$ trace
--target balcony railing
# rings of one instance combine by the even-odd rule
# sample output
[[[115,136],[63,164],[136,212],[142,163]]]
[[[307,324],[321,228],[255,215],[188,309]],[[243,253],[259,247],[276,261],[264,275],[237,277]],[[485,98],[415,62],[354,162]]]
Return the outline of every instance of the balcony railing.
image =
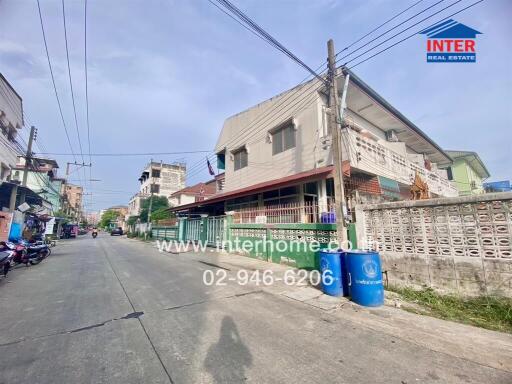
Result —
[[[343,157],[349,159],[352,167],[374,174],[382,176],[394,180],[403,184],[410,185],[414,180],[416,173],[428,184],[430,192],[445,197],[453,197],[458,196],[458,191],[449,181],[434,171],[431,171],[411,161],[402,155],[348,128],[343,130],[343,151],[348,155]]]
[[[304,223],[311,223],[332,222],[334,217],[334,201],[329,199],[326,205],[322,207],[321,205],[314,203],[295,203],[272,205],[263,207],[251,208],[244,208],[234,212],[234,223],[245,224],[251,223],[262,224],[281,224]]]

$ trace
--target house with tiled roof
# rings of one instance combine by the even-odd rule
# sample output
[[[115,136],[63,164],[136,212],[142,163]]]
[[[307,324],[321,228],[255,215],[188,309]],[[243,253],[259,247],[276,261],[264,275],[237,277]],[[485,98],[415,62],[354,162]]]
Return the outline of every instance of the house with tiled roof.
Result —
[[[191,203],[199,202],[209,198],[216,193],[216,179],[206,182],[201,182],[196,184],[192,186],[186,187],[171,194],[169,198],[169,204],[174,207]]]

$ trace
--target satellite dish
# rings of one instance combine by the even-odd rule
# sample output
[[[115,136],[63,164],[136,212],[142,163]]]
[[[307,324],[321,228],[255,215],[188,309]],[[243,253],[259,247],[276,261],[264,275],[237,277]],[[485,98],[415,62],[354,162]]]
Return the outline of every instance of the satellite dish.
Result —
[[[29,210],[30,209],[30,205],[27,203],[25,202],[19,206],[18,207],[17,209],[23,213]]]

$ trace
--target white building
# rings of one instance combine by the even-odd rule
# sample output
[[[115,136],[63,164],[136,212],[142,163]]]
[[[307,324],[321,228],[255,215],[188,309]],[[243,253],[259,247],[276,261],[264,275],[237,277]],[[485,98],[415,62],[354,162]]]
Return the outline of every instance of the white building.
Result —
[[[327,122],[328,118],[327,95],[324,85],[315,79],[287,91],[229,118],[225,122],[215,147],[219,169],[225,169],[223,192],[203,202],[184,205],[181,209],[221,212],[224,203],[224,211],[271,206],[278,204],[318,204],[323,210],[334,197],[332,141]],[[353,73],[339,69],[337,76],[338,88],[341,94],[346,74],[351,74],[347,96],[346,125],[342,130],[342,166],[345,176],[345,189],[349,205],[359,202],[410,199],[410,189],[417,173],[428,186],[431,196],[457,196],[457,191],[448,180],[446,171],[439,168],[452,162],[451,158],[435,142]]]
[[[185,164],[178,163],[170,164],[159,162],[151,162],[147,164],[139,178],[140,186],[139,192],[134,195],[130,200],[128,206],[128,216],[135,216],[139,215],[141,207],[141,201],[152,194],[155,196],[164,196],[168,198],[174,193],[185,187],[186,169]]]
[[[10,176],[11,170],[17,163],[17,157],[20,153],[16,140],[17,132],[24,126],[23,115],[22,99],[0,72],[0,181],[6,180]]]

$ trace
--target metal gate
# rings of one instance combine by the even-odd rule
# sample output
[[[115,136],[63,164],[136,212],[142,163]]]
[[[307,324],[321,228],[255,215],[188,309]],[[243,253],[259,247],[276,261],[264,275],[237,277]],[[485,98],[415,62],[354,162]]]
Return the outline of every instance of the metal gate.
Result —
[[[199,241],[201,238],[201,221],[203,221],[199,218],[197,219],[190,219],[186,220],[186,240],[195,241]]]
[[[225,234],[226,218],[225,216],[217,216],[213,217],[207,217],[207,228],[206,237],[208,245],[213,245],[217,246],[222,244],[225,238]]]

